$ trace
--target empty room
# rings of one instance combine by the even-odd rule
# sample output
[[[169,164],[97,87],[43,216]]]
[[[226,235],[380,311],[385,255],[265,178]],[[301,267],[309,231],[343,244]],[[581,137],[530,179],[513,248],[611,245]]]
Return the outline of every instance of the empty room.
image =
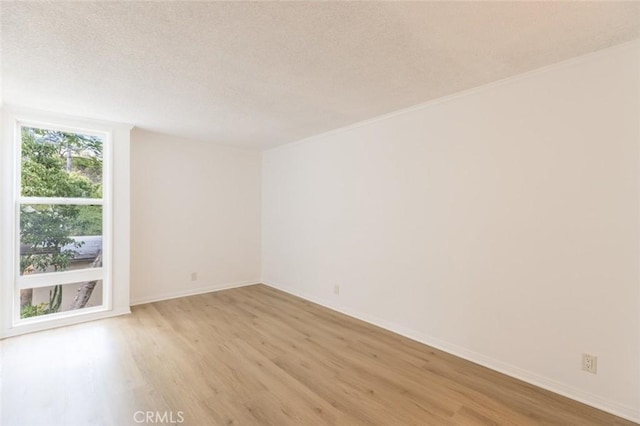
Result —
[[[0,426],[245,425],[640,425],[640,2],[202,1],[0,1]]]

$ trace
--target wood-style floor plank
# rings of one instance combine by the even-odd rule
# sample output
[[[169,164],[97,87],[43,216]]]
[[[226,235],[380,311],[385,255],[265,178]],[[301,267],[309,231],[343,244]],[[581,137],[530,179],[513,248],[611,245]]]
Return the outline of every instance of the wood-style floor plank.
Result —
[[[137,425],[135,413],[149,411],[170,417],[154,417],[154,424],[171,424],[183,419],[185,425],[609,425],[632,425],[630,422],[477,365],[403,337],[263,285],[257,285],[133,307],[132,315],[6,339],[0,343],[2,361],[0,423],[5,426],[70,425]]]

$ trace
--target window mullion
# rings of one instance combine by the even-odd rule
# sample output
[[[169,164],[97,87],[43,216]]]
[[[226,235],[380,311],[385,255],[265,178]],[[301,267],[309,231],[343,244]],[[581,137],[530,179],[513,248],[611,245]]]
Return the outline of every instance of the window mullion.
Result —
[[[18,204],[48,204],[71,205],[104,205],[104,198],[76,198],[54,197],[24,197],[20,196],[18,199]]]

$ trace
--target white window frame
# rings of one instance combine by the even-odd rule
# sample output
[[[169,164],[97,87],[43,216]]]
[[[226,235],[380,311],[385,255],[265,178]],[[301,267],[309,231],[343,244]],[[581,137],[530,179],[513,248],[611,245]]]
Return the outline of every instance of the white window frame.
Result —
[[[132,126],[13,108],[2,108],[2,132],[0,136],[0,245],[0,338],[96,319],[129,313],[129,142],[129,134]],[[103,268],[96,268],[19,276],[19,206],[26,203],[102,205],[103,223]],[[43,128],[83,134],[100,135],[103,139],[103,199],[83,199],[32,197],[24,197],[20,194],[21,162],[21,126]],[[100,278],[103,282],[103,305],[99,306],[21,319],[18,294],[20,288],[33,288],[87,281]],[[113,249],[117,243],[118,251]]]
[[[50,123],[31,121],[16,121],[14,133],[14,157],[15,161],[14,172],[14,234],[15,244],[13,272],[13,293],[12,326],[16,327],[23,324],[47,322],[57,318],[61,318],[84,315],[94,312],[108,311],[112,309],[111,298],[112,294],[111,269],[111,256],[112,222],[111,217],[112,201],[111,197],[112,187],[112,131],[98,131],[94,129],[73,127]],[[90,205],[102,205],[102,267],[69,271],[42,273],[27,275],[19,275],[20,261],[20,206],[25,204]],[[103,143],[102,184],[102,198],[95,198],[26,197],[21,195],[22,151],[22,131],[25,127],[38,128],[100,137]],[[18,293],[23,289],[31,289],[89,281],[102,279],[102,306],[67,311],[21,319]]]

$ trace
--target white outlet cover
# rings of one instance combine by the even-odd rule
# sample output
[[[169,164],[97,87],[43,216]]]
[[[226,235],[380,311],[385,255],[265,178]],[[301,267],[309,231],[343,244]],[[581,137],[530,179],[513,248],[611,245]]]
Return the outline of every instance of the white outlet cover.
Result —
[[[595,374],[597,373],[597,356],[588,354],[583,354],[582,357],[582,369],[590,373]]]

